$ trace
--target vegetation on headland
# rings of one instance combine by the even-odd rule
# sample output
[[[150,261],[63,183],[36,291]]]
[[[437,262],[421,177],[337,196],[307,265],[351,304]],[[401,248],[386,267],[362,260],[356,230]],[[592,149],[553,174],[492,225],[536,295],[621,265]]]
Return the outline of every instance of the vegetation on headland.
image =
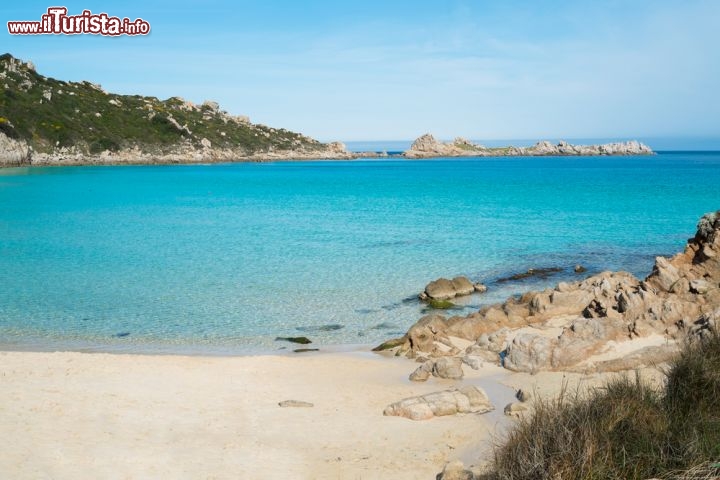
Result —
[[[120,95],[106,92],[98,85],[87,82],[68,82],[39,75],[32,64],[21,61],[6,53],[0,56],[0,115],[0,131],[10,138],[27,142],[34,152],[49,153],[65,148],[84,154],[96,154],[136,148],[143,152],[160,154],[174,151],[179,146],[198,149],[207,148],[240,150],[248,155],[274,151],[286,151],[302,149],[319,149],[325,145],[309,137],[283,129],[278,129],[251,123],[247,117],[233,116],[219,109],[218,103],[207,101],[198,106],[175,96],[163,101],[157,98],[137,95]]]
[[[640,379],[618,378],[585,394],[563,394],[555,400],[537,400],[534,414],[523,419],[508,435],[504,443],[496,449],[492,473],[482,476],[488,479],[618,479],[680,478],[691,479],[720,478],[720,334],[714,332],[698,340],[686,344],[677,358],[671,361],[667,369],[665,387],[659,391]]]

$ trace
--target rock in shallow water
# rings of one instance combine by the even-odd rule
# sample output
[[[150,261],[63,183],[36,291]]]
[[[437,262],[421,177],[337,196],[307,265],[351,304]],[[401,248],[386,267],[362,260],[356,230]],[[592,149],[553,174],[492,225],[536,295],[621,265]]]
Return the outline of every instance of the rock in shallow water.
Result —
[[[500,278],[496,281],[499,283],[504,283],[512,281],[517,281],[535,277],[538,278],[545,279],[552,275],[563,271],[563,269],[558,267],[551,267],[547,268],[532,268],[524,272],[511,275],[507,277]]]
[[[457,306],[448,300],[439,300],[432,298],[427,301],[428,307],[434,309],[449,309],[454,308]]]
[[[485,284],[481,283],[477,283],[473,285],[474,289],[474,290],[479,293],[483,293],[487,292],[488,288]]]
[[[446,300],[451,299],[457,296],[469,295],[475,291],[475,287],[467,277],[459,276],[449,280],[443,277],[429,283],[425,288],[424,292],[419,295],[422,300]]]
[[[296,330],[303,332],[323,332],[334,331],[339,330],[344,328],[344,325],[340,324],[328,324],[326,325],[304,326],[296,327]]]
[[[291,343],[302,344],[308,344],[312,343],[312,341],[306,337],[302,336],[300,337],[277,337],[276,336],[275,341],[286,341]]]

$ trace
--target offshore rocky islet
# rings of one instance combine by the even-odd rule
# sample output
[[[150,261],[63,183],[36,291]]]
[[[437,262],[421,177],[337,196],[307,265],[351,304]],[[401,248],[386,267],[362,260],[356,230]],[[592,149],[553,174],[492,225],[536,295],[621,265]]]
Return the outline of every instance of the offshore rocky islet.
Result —
[[[248,117],[231,115],[223,111],[215,101],[206,101],[198,105],[176,96],[165,100],[137,95],[119,95],[106,92],[98,85],[88,82],[66,82],[37,74],[34,65],[5,54],[0,57],[0,153],[0,166],[40,165],[155,164],[327,159],[351,159],[390,156],[385,153],[371,152],[349,152],[341,142],[322,143],[302,134],[252,123]],[[410,149],[396,156],[409,159],[446,157],[525,156],[643,155],[654,153],[649,147],[635,141],[602,145],[580,146],[561,142],[556,145],[543,141],[531,147],[487,148],[460,138],[448,143],[439,142],[429,133],[416,139]]]

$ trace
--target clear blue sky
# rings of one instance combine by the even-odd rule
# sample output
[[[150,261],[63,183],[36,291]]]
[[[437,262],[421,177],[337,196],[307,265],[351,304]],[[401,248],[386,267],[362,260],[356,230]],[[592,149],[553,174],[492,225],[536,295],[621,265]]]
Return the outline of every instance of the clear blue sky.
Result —
[[[387,0],[333,1],[149,1],[98,2],[93,0],[50,3],[26,0],[2,5],[2,50],[35,63],[40,73],[66,80],[92,80],[112,92],[145,94],[165,98],[176,95],[197,102],[212,98],[233,114],[248,114],[253,121],[300,131],[323,140],[411,139],[429,130],[442,139],[460,135],[476,139],[700,136],[720,138],[720,0],[496,1]],[[79,14],[83,9],[150,21],[152,32],[148,37],[109,38],[96,36],[10,36],[4,24],[9,20],[38,20],[48,7],[56,4],[67,5],[70,14]]]

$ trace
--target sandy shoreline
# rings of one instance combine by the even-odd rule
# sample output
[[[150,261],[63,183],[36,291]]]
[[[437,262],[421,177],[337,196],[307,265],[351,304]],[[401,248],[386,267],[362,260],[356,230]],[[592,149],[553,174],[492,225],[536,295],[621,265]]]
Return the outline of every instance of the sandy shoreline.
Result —
[[[506,424],[502,409],[514,392],[501,384],[510,374],[499,367],[486,365],[479,371],[470,371],[462,383],[484,387],[497,409],[489,414],[437,418],[422,422],[381,415],[385,406],[402,398],[450,388],[458,382],[434,379],[424,384],[412,383],[406,377],[416,364],[406,359],[382,357],[368,352],[325,353],[302,356],[269,355],[236,357],[178,356],[58,352],[0,352],[0,429],[3,441],[0,447],[0,477],[9,478],[351,478],[433,478],[448,460],[474,461],[498,423]],[[313,408],[279,408],[278,402],[290,399],[314,403]]]

